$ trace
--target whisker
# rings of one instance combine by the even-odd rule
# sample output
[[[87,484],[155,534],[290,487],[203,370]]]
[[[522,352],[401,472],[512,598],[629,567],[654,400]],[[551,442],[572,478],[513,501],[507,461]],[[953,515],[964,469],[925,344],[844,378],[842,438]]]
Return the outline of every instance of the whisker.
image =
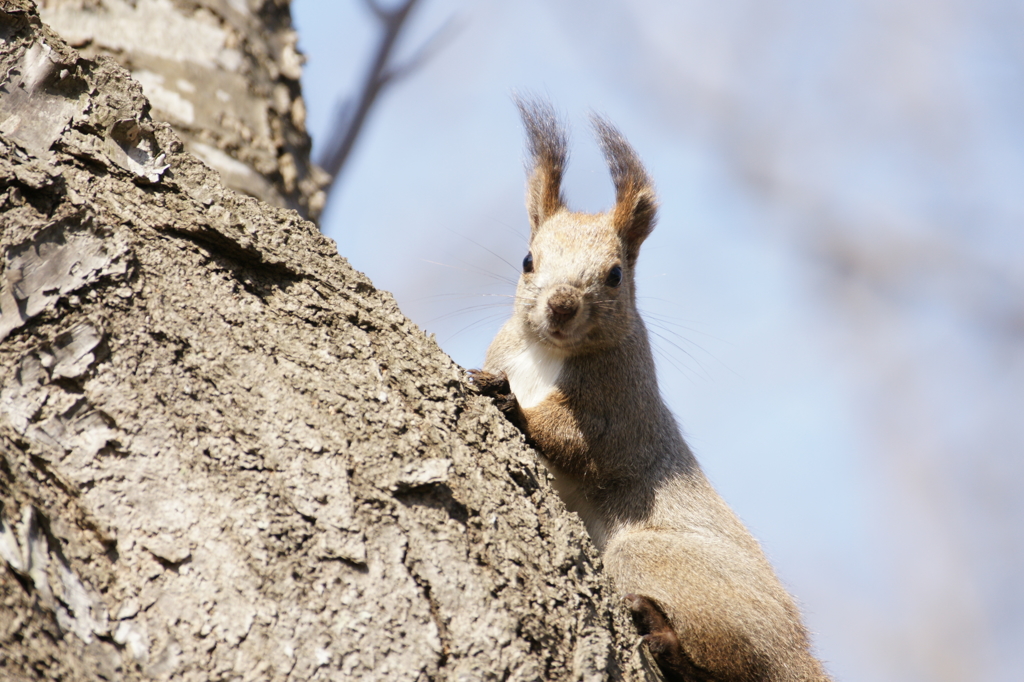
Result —
[[[468,263],[466,267],[459,267],[448,264],[426,259],[419,259],[423,262],[455,270],[461,272],[472,274],[483,275],[515,286],[518,282],[507,277],[489,271],[483,268]]]
[[[645,319],[652,319],[664,323],[662,324],[673,326],[695,334],[699,334],[720,342],[726,343],[728,342],[707,332],[702,331],[696,328],[685,325],[668,316],[655,313],[645,310],[640,310],[641,313]]]
[[[698,366],[705,379],[712,379],[703,363],[693,354],[664,334],[663,334],[655,328],[650,328],[649,331],[662,342],[666,343],[673,347],[687,356]]]
[[[507,231],[511,233],[527,245],[529,244],[529,237],[523,234],[522,230],[514,227],[503,221],[493,218],[492,219],[493,222],[503,227]]]
[[[464,299],[482,297],[498,297],[512,299],[517,297],[513,294],[482,294],[460,293],[444,293],[440,294],[434,294],[417,298],[412,300],[416,302],[420,302],[443,298],[448,299]]]
[[[433,323],[455,318],[462,315],[495,308],[505,308],[509,307],[507,303],[491,303],[471,306],[437,316],[429,320],[428,323]]]
[[[446,343],[463,333],[470,330],[490,323],[495,320],[500,320],[504,316],[494,315],[490,315],[471,323],[444,338],[441,343]]]
[[[511,309],[516,306],[530,307],[536,304],[537,287],[519,287],[521,268],[478,240],[447,227],[448,232],[457,236],[501,262],[508,270],[497,267],[497,272],[482,266],[476,261],[456,256],[448,263],[422,258],[423,262],[438,266],[476,277],[481,275],[490,281],[480,283],[474,282],[474,289],[489,285],[494,288],[493,284],[500,281],[502,293],[460,293],[435,294],[422,297],[418,300],[429,300],[435,305],[451,301],[481,297],[489,300],[447,311],[441,310],[441,314],[430,319],[428,324],[441,324],[445,333],[443,337],[438,336],[443,346],[462,334],[507,319]],[[469,315],[469,322],[463,326],[455,325],[450,320],[457,320]],[[494,263],[485,257],[480,260],[495,268]],[[521,237],[521,231],[502,225]],[[508,294],[505,285],[511,286],[516,292]],[[454,326],[460,326],[454,332],[448,333]],[[513,272],[515,276],[509,276],[509,271]]]
[[[465,235],[459,233],[448,227],[448,231],[459,236],[480,248],[483,249],[503,262],[517,274],[520,272],[520,268],[514,265],[488,247],[484,246],[475,240]]]
[[[697,386],[693,378],[692,373],[684,365],[680,365],[672,355],[664,350],[656,343],[652,345],[652,349],[657,356],[667,363],[689,382],[693,386]]]

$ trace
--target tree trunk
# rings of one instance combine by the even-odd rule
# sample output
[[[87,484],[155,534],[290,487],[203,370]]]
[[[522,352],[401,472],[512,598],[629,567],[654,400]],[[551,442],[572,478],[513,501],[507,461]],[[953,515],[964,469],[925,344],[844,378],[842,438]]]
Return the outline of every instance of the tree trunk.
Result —
[[[42,0],[40,10],[43,21],[86,57],[109,56],[130,71],[141,84],[155,119],[171,123],[187,150],[220,172],[224,185],[277,206],[295,209],[305,218],[315,220],[324,206],[327,175],[310,162],[310,139],[305,129],[305,110],[300,88],[302,58],[297,49],[297,36],[291,24],[289,0],[266,0],[260,2],[141,0]]]
[[[558,680],[642,679],[653,676],[578,520],[564,511],[535,456],[489,402],[468,390],[461,369],[399,312],[392,298],[349,267],[311,222],[223,187],[216,174],[188,153],[168,124],[152,121],[138,83],[110,59],[86,60],[41,23],[28,0],[7,0],[0,15],[0,524],[0,675],[1,679],[437,679]]]

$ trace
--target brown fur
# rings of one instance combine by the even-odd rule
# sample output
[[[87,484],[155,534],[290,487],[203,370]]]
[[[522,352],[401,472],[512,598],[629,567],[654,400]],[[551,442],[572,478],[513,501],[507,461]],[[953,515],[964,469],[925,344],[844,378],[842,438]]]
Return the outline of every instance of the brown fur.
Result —
[[[598,117],[593,120],[616,186],[616,205],[610,212],[595,215],[569,212],[560,193],[567,141],[549,105],[518,102],[528,134],[532,165],[526,196],[531,229],[532,269],[520,277],[514,314],[490,345],[484,369],[473,374],[485,392],[503,396],[499,404],[540,451],[567,506],[581,515],[619,590],[630,595],[626,602],[649,646],[670,679],[757,681],[828,680],[818,661],[810,654],[807,634],[793,602],[779,582],[756,541],[708,483],[661,398],[647,334],[635,305],[634,268],[641,244],[655,226],[656,201],[652,183],[634,151],[616,129]]]
[[[568,157],[566,136],[559,126],[554,113],[550,106],[532,106],[520,99],[516,99],[524,124],[527,128],[531,156],[534,162],[529,183],[529,193],[527,204],[532,231],[536,229],[548,217],[564,207],[564,201],[561,190],[563,174]]]

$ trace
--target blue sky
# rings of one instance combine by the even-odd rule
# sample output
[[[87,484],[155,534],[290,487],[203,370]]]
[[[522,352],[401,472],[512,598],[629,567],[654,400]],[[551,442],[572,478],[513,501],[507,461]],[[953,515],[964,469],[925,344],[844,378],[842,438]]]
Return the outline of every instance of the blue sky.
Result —
[[[896,2],[579,2],[422,0],[398,55],[408,55],[451,16],[458,27],[453,39],[422,68],[382,96],[322,223],[342,255],[383,289],[461,365],[479,366],[491,338],[510,310],[504,306],[526,249],[521,130],[510,96],[512,90],[549,97],[572,129],[571,158],[565,189],[571,207],[596,211],[611,205],[612,185],[586,122],[591,109],[606,115],[630,139],[655,179],[661,202],[659,225],[641,253],[638,281],[640,302],[655,337],[663,392],[714,484],[756,534],[806,612],[819,651],[838,680],[1010,680],[1024,661],[1014,642],[1024,635],[1024,591],[1010,579],[1024,564],[1021,447],[1024,443],[1023,234],[1022,54],[1016,40],[1024,15],[1009,2]],[[297,1],[292,8],[307,62],[303,85],[315,152],[342,97],[354,92],[377,32],[363,4]]]

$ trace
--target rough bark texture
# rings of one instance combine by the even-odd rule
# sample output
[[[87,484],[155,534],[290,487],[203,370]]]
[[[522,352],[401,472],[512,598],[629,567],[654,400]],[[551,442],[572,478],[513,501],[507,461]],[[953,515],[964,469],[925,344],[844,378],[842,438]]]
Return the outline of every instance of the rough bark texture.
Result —
[[[324,188],[329,178],[310,162],[310,140],[305,128],[305,109],[300,90],[302,57],[297,50],[297,35],[292,27],[288,0],[134,0],[42,0],[40,10],[43,21],[86,57],[109,56],[129,70],[142,85],[154,118],[171,123],[188,150],[220,172],[225,185],[275,205],[295,209],[304,217],[316,220],[325,202]]]
[[[0,610],[0,679],[434,679],[559,680],[642,679],[651,673],[579,521],[564,510],[532,452],[489,402],[467,390],[462,370],[400,313],[391,297],[349,267],[311,222],[224,188],[216,174],[187,153],[169,125],[152,121],[138,83],[110,59],[85,60],[42,24],[28,0],[13,0],[0,13]]]

